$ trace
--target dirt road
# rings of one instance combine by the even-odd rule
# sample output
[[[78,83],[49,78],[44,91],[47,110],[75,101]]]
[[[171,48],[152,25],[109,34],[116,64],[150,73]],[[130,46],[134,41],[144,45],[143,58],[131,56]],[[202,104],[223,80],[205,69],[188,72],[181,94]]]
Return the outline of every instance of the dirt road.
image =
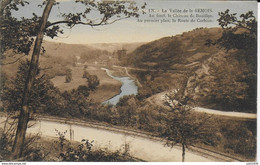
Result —
[[[199,112],[204,112],[210,114],[223,116],[230,117],[240,118],[249,119],[255,119],[257,118],[257,114],[252,113],[234,112],[230,112],[218,110],[210,109],[199,107],[194,107],[194,111]],[[166,107],[163,102],[163,96],[169,91],[165,91],[154,95],[146,99],[150,102],[150,103],[158,105],[164,107]]]
[[[57,133],[55,130],[62,132],[67,131],[65,138],[69,140],[78,141],[80,142],[83,139],[94,140],[95,146],[102,147],[106,147],[112,150],[122,148],[126,144],[128,144],[130,148],[130,154],[135,157],[145,161],[166,162],[180,162],[182,157],[181,156],[181,148],[177,147],[171,148],[164,146],[165,142],[161,139],[153,137],[143,134],[136,132],[114,128],[109,127],[100,125],[91,124],[84,122],[73,121],[56,118],[41,118],[36,121],[31,121],[35,124],[33,126],[27,129],[27,134],[34,134],[39,133],[43,137],[57,137]],[[228,161],[236,161],[236,159],[232,159],[228,157],[207,151],[195,152],[187,149],[185,160],[189,162],[205,162]],[[1,127],[3,127],[3,122],[5,119],[5,117],[0,117]]]

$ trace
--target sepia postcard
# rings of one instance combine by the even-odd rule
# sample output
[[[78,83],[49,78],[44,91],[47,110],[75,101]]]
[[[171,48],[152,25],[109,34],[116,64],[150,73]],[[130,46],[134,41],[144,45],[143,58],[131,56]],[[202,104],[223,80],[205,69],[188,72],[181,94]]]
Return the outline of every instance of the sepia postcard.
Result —
[[[158,0],[0,0],[0,57],[0,157],[1,165],[17,164],[22,165],[43,162],[53,164],[68,162],[221,162],[257,164],[257,19],[257,1],[211,0],[194,1]]]

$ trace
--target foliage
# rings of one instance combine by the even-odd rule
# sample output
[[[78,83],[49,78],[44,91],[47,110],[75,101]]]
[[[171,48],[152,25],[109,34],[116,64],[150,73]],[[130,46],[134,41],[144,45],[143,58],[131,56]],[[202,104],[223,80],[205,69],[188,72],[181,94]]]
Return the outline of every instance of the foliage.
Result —
[[[140,68],[132,72],[144,86],[139,88],[138,98],[145,99],[155,94],[171,89],[171,86],[178,86],[175,88],[181,88],[181,84],[186,83],[187,78],[193,82],[189,84],[191,88],[184,87],[185,90],[193,89],[194,93],[193,97],[195,106],[201,106],[228,111],[256,112],[257,81],[256,72],[256,20],[254,14],[250,11],[237,17],[228,10],[220,13],[219,23],[222,28],[201,28],[172,37],[166,37],[143,45],[136,49],[133,53],[126,56],[127,64]],[[207,47],[204,43],[209,37],[208,44],[216,46]],[[199,73],[204,71],[204,75]],[[175,80],[181,79],[179,82]]]
[[[99,81],[97,76],[95,75],[91,75],[86,71],[85,70],[82,77],[87,79],[88,84],[88,88],[91,90],[95,90],[98,85],[99,85]]]
[[[40,73],[40,69],[38,69],[37,77],[31,93],[30,109],[35,112],[35,111],[42,112],[47,109],[50,111],[56,109],[59,103],[57,102],[59,98],[59,93],[58,89],[54,87],[52,83],[42,75]],[[21,105],[23,92],[23,86],[26,80],[25,80],[29,67],[29,62],[28,60],[26,61],[21,61],[16,75],[14,79],[9,79],[8,82],[5,82],[5,88],[3,89],[2,100],[3,101],[5,110],[10,111],[18,111]]]
[[[224,144],[224,148],[227,149],[235,151],[235,153],[237,153],[243,155],[247,157],[255,157],[256,155],[256,147],[257,147],[256,143],[256,139],[253,134],[252,131],[249,130],[243,122],[239,122],[241,123],[224,123],[220,128],[222,133],[225,138],[226,136],[226,143]],[[233,138],[233,137],[237,137],[238,138]],[[228,124],[229,126],[226,125]]]
[[[55,130],[56,134],[58,137],[58,141],[57,142],[59,146],[59,151],[62,152],[66,144],[67,140],[66,141],[65,136],[67,132],[67,130],[63,132],[61,132],[56,129]]]
[[[41,21],[41,17],[36,15],[35,13],[32,13],[32,18],[27,18],[23,17],[17,18],[12,15],[14,11],[17,11],[22,7],[29,4],[29,2],[24,0],[18,0],[20,1],[14,0],[3,0],[6,1],[6,5],[2,7],[0,28],[1,30],[1,59],[7,58],[6,57],[4,52],[8,50],[12,50],[15,54],[23,54],[28,55],[34,42],[34,38],[36,37],[39,30]],[[44,33],[47,36],[53,38],[53,37],[58,35],[58,33],[63,33],[59,26],[55,26],[51,27],[47,27]],[[45,51],[43,47],[43,52]]]
[[[224,12],[220,12],[219,14],[220,18],[218,20],[219,24],[224,30],[222,37],[217,40],[217,44],[219,44],[226,49],[229,50],[234,48],[247,50],[256,48],[256,44],[257,26],[257,21],[252,11],[248,11],[247,13],[243,14],[240,15],[241,20],[237,20],[236,13],[230,14],[228,9]],[[242,29],[246,31],[238,32],[238,31]]]
[[[94,91],[99,84],[99,81],[97,76],[95,75],[89,75],[91,76],[87,77],[88,84],[88,88],[93,91],[93,89]]]
[[[78,88],[71,91],[66,91],[63,93],[60,92],[58,88],[54,87],[50,80],[45,77],[45,76],[41,74],[40,68],[32,90],[31,97],[32,101],[30,103],[30,110],[34,112],[45,114],[65,116],[81,116],[80,113],[83,115],[90,105],[87,99],[88,95],[89,95],[90,87],[84,86],[79,86]],[[4,87],[1,98],[3,105],[5,111],[18,111],[21,105],[23,90],[23,85],[25,82],[25,76],[28,70],[29,66],[29,61],[22,61],[19,66],[18,71],[15,78],[9,80],[5,82]]]
[[[209,146],[216,147],[214,149],[225,152],[233,153],[237,153],[243,156],[254,157],[255,153],[255,140],[256,132],[254,127],[255,123],[244,122],[227,119],[218,118],[216,119],[203,114],[194,113],[191,111],[185,113],[187,114],[182,114],[177,111],[172,112],[167,109],[164,109],[160,107],[155,107],[147,102],[140,101],[136,99],[136,96],[128,96],[121,100],[119,105],[116,107],[109,105],[103,105],[91,104],[75,91],[66,92],[63,94],[64,99],[69,101],[67,102],[63,102],[65,108],[60,110],[46,111],[50,114],[56,116],[81,118],[87,120],[94,120],[116,125],[134,128],[153,133],[155,136],[174,138],[169,134],[174,133],[173,128],[175,129],[172,123],[179,123],[183,122],[178,117],[182,117],[186,115],[185,124],[188,128],[192,128],[203,122],[204,120],[207,128],[209,123],[212,129],[200,128],[199,131],[205,131],[203,134],[203,139],[195,139],[193,145],[201,145],[198,143],[203,143]],[[63,145],[63,153],[68,150],[64,150],[67,146],[67,140],[64,140]],[[74,147],[73,153],[77,151],[78,149]],[[192,133],[193,129],[186,129]],[[190,126],[190,122],[196,123]],[[133,104],[135,108],[131,108]],[[243,144],[239,142],[243,140]],[[60,146],[56,149],[59,150]],[[126,109],[126,112],[122,111]],[[68,95],[64,96],[65,93]]]
[[[181,144],[182,148],[182,160],[184,163],[185,157],[185,148],[189,148],[188,147],[198,143],[210,143],[210,145],[215,145],[214,138],[210,125],[208,122],[210,117],[206,115],[200,116],[195,115],[197,114],[192,113],[192,107],[187,106],[188,99],[187,97],[183,97],[183,95],[180,90],[175,90],[171,96],[166,96],[167,98],[166,103],[171,109],[171,113],[169,117],[168,118],[168,126],[166,130],[162,133],[162,136],[166,137],[167,141],[167,145],[172,147],[177,144]]]
[[[9,160],[12,150],[12,145],[14,141],[16,126],[17,128],[17,120],[15,115],[13,114],[15,113],[6,113],[8,114],[5,121],[2,123],[4,124],[4,128],[2,129],[0,129],[0,145],[1,149],[0,152],[0,156],[1,160]],[[21,159],[18,160],[35,161],[42,161],[47,154],[48,153],[44,154],[42,151],[43,148],[41,147],[35,147],[34,145],[39,139],[40,138],[38,134],[34,135],[27,136],[25,141],[24,152]]]
[[[4,58],[3,52],[9,49],[13,50],[16,53],[23,53],[27,55],[29,54],[30,48],[33,42],[34,37],[36,37],[30,65],[24,86],[24,88],[21,105],[21,112],[19,118],[16,136],[14,144],[12,157],[17,158],[22,155],[27,125],[29,120],[28,116],[30,115],[29,106],[31,100],[30,96],[34,83],[36,77],[43,38],[44,35],[52,38],[63,32],[60,28],[59,24],[65,24],[71,28],[78,24],[93,26],[107,25],[119,20],[130,17],[138,17],[138,8],[130,1],[103,1],[101,2],[77,0],[74,2],[84,4],[86,8],[83,12],[71,13],[60,13],[64,20],[50,23],[48,20],[49,15],[54,5],[59,5],[59,3],[54,0],[43,1],[42,5],[38,5],[41,7],[45,6],[41,18],[34,13],[33,14],[33,18],[29,19],[22,17],[20,21],[16,18],[12,17],[11,9],[18,10],[16,3],[8,9],[8,5],[12,4],[12,0],[9,1],[3,1],[4,6],[1,9],[0,17],[1,30],[1,58]],[[16,34],[9,30],[14,25],[16,32],[20,32],[17,38]],[[20,49],[19,42],[22,38],[22,42],[21,44],[23,49]],[[3,37],[2,34],[11,34],[11,36]],[[9,44],[2,44],[6,39]],[[19,25],[25,23],[24,27]],[[20,5],[24,6],[23,1]],[[94,15],[94,19],[90,17]],[[24,45],[29,45],[24,48]],[[100,17],[98,19],[97,13]]]
[[[256,120],[243,120],[245,121],[235,119],[231,120],[228,118],[223,118],[216,116],[214,116],[211,120],[210,122],[216,127],[216,134],[218,141],[216,148],[215,146],[216,150],[217,150],[222,152],[239,154],[241,156],[245,158],[253,159],[254,161],[256,154],[256,130],[257,132],[256,125]]]
[[[83,94],[85,96],[83,97],[88,97],[89,95],[89,89],[90,91],[89,87],[82,85],[80,85],[77,89],[79,93]]]
[[[80,52],[80,57],[79,62],[83,63],[88,62],[88,63],[97,61],[102,59],[103,62],[104,59],[108,59],[110,54],[112,54],[106,50],[94,49],[90,47],[88,47],[88,49],[84,51],[83,50],[81,54]]]
[[[60,112],[63,113],[63,116],[75,116],[80,117],[85,115],[85,111],[88,109],[90,104],[86,97],[87,93],[81,89],[81,85],[77,90],[74,89],[70,91],[64,91],[66,92],[62,93],[62,97],[66,100],[64,104],[64,109]]]
[[[6,130],[4,129],[0,129],[0,149],[1,147],[0,155],[0,159],[3,160],[3,159],[8,157],[11,154],[13,138],[14,134],[11,127],[9,127],[11,128]]]
[[[114,151],[110,151],[102,149],[100,149],[96,150],[92,149],[93,145],[93,141],[91,141],[83,139],[83,141],[82,139],[83,144],[81,144],[76,147],[68,147],[68,148],[65,152],[60,154],[61,160],[62,161],[70,161],[77,162],[88,161],[93,162],[91,161],[98,162],[119,162],[128,161],[132,161],[134,160],[130,157],[126,157],[119,151],[121,150]]]
[[[63,31],[60,27],[60,24],[64,24],[71,28],[76,25],[80,24],[92,26],[107,25],[119,20],[130,17],[139,17],[138,10],[139,10],[134,4],[134,2],[124,1],[106,1],[102,2],[90,1],[76,0],[75,3],[81,3],[85,8],[85,10],[74,13],[61,13],[61,18],[63,19],[55,22],[48,22],[46,28],[44,32],[45,35],[52,38],[56,37],[59,33],[63,33]],[[11,0],[3,0],[7,3],[1,7],[1,22],[0,26],[1,30],[1,54],[7,50],[12,49],[16,53],[21,53],[28,54],[34,41],[34,38],[39,30],[41,17],[32,12],[33,18],[16,18],[12,15],[13,11],[18,11],[22,7],[30,3],[24,0],[19,1]],[[38,7],[42,7],[46,5],[47,1],[45,1]],[[90,17],[94,15],[97,16],[99,13],[99,18]],[[61,3],[54,3],[54,5],[58,5]],[[3,58],[5,56],[0,56]]]
[[[219,62],[212,63],[210,66],[211,67],[210,72],[211,76],[214,76],[213,80],[210,83],[210,91],[208,94],[208,100],[211,102],[217,102],[216,109],[231,110],[241,111],[248,112],[255,112],[256,101],[254,97],[256,96],[256,91],[252,91],[254,88],[255,84],[253,84],[256,80],[249,69],[245,60],[242,61],[242,59],[239,61],[232,57],[237,56],[243,56],[238,52],[228,54],[230,55],[223,58],[224,59],[219,59]],[[243,68],[242,70],[239,68]]]
[[[9,142],[8,141],[5,134],[4,135],[1,128],[0,131],[0,137],[1,135],[0,140],[0,145],[1,149],[0,154],[0,159],[3,160],[6,156],[11,154],[11,146],[10,144],[8,145]]]
[[[241,50],[248,56],[246,58],[238,56],[238,58],[246,59],[249,65],[250,64],[251,65],[252,73],[256,73],[256,64],[257,34],[257,20],[252,11],[248,11],[247,13],[243,14],[240,15],[240,19],[236,18],[237,13],[229,13],[229,9],[228,9],[224,12],[219,12],[220,19],[219,17],[218,21],[220,26],[222,27],[223,31],[222,36],[216,40],[208,39],[205,44],[209,46],[213,45],[217,45],[227,50],[228,51],[232,49],[236,49]]]
[[[117,104],[117,110],[119,117],[118,123],[119,123],[126,126],[134,126],[136,124],[136,120],[137,116],[136,111],[138,104],[139,104],[137,98],[133,95],[129,95],[131,96],[125,96],[122,98],[120,98],[119,102]]]
[[[156,136],[163,137],[169,140],[168,143],[170,146],[175,144],[181,140],[180,138],[174,139],[177,132],[181,133],[181,128],[186,129],[185,136],[190,139],[186,141],[188,146],[193,145],[199,145],[203,144],[212,147],[211,149],[223,152],[236,153],[246,157],[251,158],[255,156],[255,140],[256,133],[255,122],[248,121],[242,122],[238,120],[227,119],[216,116],[211,116],[201,113],[194,112],[187,106],[177,106],[177,109],[171,110],[160,107],[156,107],[148,102],[141,101],[136,98],[136,96],[127,96],[120,100],[118,106],[106,105],[89,104],[87,109],[81,108],[82,112],[76,110],[77,104],[71,107],[74,111],[65,110],[58,114],[62,116],[66,115],[84,119],[87,120],[94,120],[110,124],[143,130],[145,132],[149,132]],[[239,142],[243,140],[243,144]],[[180,126],[176,128],[178,124]],[[237,136],[233,136],[234,133]]]
[[[181,40],[175,39],[176,40],[171,40],[167,42],[163,42],[160,40],[154,41],[150,43],[141,46],[134,51],[130,57],[131,57],[128,63],[128,64],[132,64],[139,67],[143,68],[156,69],[168,69],[177,61],[181,60],[181,58],[180,54],[183,54],[183,44]],[[166,40],[166,38],[165,38],[161,40]],[[159,61],[161,62],[159,64],[158,60]]]
[[[7,80],[7,76],[6,73],[2,72],[0,74],[1,79],[0,80],[0,98],[2,98],[2,94],[4,89],[5,89],[5,85]]]
[[[145,132],[149,132],[156,136],[163,137],[170,140],[168,142],[169,146],[176,144],[176,142],[173,135],[181,130],[180,127],[185,129],[189,144],[188,146],[192,145],[199,146],[203,145],[210,146],[212,151],[213,150],[230,153],[236,153],[243,157],[254,158],[256,153],[255,149],[256,125],[255,121],[248,121],[242,122],[239,120],[214,116],[210,116],[203,113],[197,113],[190,110],[190,107],[186,106],[187,111],[179,112],[185,107],[177,106],[180,111],[176,110],[171,110],[153,105],[148,102],[138,100],[135,96],[127,96],[120,101],[116,107],[109,105],[90,105],[85,117],[86,120],[91,119],[116,125],[143,130]],[[183,122],[183,125],[175,129],[175,123],[180,126]],[[245,143],[240,143],[241,140]]]
[[[80,144],[76,146],[69,142],[65,139],[65,135],[67,131],[63,132],[58,132],[60,131],[56,130],[59,140],[58,139],[58,144],[60,148],[59,160],[62,161],[66,161],[81,162],[85,161],[106,162],[114,162],[121,161],[119,162],[126,161],[133,161],[133,160],[126,152],[122,153],[120,149],[115,151],[109,151],[107,148],[103,149],[102,148],[94,149],[94,140],[90,141],[86,139],[83,139],[81,144]]]
[[[216,28],[199,28],[193,30],[189,32],[185,32],[181,35],[166,37],[160,39],[143,45],[139,47],[132,53],[126,56],[128,63],[126,64],[139,68],[130,72],[135,75],[143,86],[139,88],[139,98],[146,98],[151,96],[151,95],[170,90],[172,86],[176,86],[176,88],[181,88],[182,84],[186,83],[187,77],[194,73],[197,69],[201,67],[200,63],[202,63],[209,59],[212,55],[219,51],[215,47],[209,48],[203,44],[208,37],[214,38],[218,38],[222,29]]]
[[[42,146],[35,147],[34,144],[35,143],[40,140],[40,136],[37,134],[35,135],[31,135],[25,139],[25,145],[23,155],[25,161],[43,161],[48,154],[43,151],[44,149],[44,147]]]
[[[72,81],[72,74],[71,70],[67,70],[66,73],[65,79],[65,83],[68,83]]]
[[[117,56],[118,60],[123,60],[121,59],[125,58],[127,50],[122,48],[121,50],[116,50],[118,51],[114,52]]]
[[[86,71],[84,71],[82,78],[87,78],[90,74]]]
[[[184,69],[182,68],[177,68],[178,64],[188,64],[189,62],[202,61],[203,59],[208,57],[208,53],[213,53],[218,50],[214,48],[209,49],[208,47],[204,45],[205,40],[210,37],[213,38],[217,38],[219,35],[218,29],[214,28],[210,29],[206,28],[201,28],[199,29],[194,29],[193,31],[185,32],[181,35],[172,36],[166,37],[144,44],[140,46],[131,53],[126,56],[125,60],[127,65],[134,66],[139,68],[146,69],[152,71],[152,70],[163,71],[170,71],[178,69]],[[193,59],[192,56],[198,53],[204,54],[198,59]]]
[[[257,64],[257,52],[257,21],[252,11],[240,15],[240,18],[237,18],[236,13],[229,13],[228,9],[224,12],[219,12],[219,17],[218,21],[223,30],[222,36],[216,40],[208,39],[206,45],[210,46],[212,45],[216,45],[230,52],[232,50],[240,50],[235,53],[237,54],[231,53],[226,59],[231,58],[236,59],[238,63],[231,67],[227,68],[225,64],[221,65],[225,67],[219,67],[221,74],[217,73],[216,81],[220,87],[215,89],[220,93],[222,92],[222,95],[216,94],[216,91],[211,94],[216,96],[216,101],[220,101],[222,105],[226,105],[230,107],[224,107],[222,108],[236,109],[246,111],[256,111],[256,86],[257,82],[256,78]],[[236,72],[232,71],[233,67],[235,70],[236,66],[235,65],[240,66],[243,70],[238,69]],[[228,65],[232,65],[233,63],[230,64],[230,59]]]
[[[20,22],[17,18],[12,17],[12,10],[16,10],[15,11],[19,10],[18,6],[20,5],[24,6],[24,5],[29,2],[23,1],[9,1],[5,0],[2,2],[6,4],[1,8],[1,21],[0,25],[1,31],[1,59],[5,56],[2,56],[3,52],[4,52],[9,49],[13,49],[16,53],[23,53],[28,54],[30,50],[30,48],[33,42],[33,38],[30,38],[31,35],[35,35],[34,28],[34,24],[30,21],[23,18]],[[28,28],[27,31],[22,31],[19,29],[25,29],[25,27]],[[25,24],[30,23],[27,25]]]

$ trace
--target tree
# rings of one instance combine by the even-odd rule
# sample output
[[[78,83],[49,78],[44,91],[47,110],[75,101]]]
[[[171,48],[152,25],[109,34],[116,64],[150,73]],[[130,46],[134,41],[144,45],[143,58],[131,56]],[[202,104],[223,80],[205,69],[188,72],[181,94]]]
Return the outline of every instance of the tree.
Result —
[[[192,112],[192,108],[187,105],[188,99],[189,101],[188,97],[180,97],[180,91],[176,90],[175,90],[172,95],[166,95],[166,98],[165,102],[171,109],[171,115],[169,116],[167,128],[162,134],[163,137],[166,137],[167,141],[166,145],[172,147],[177,144],[181,144],[182,150],[182,162],[186,161],[185,160],[185,151],[188,147],[193,145],[197,143],[214,143],[214,138],[212,134],[211,133],[212,131],[207,119],[211,118],[205,114],[201,115]]]
[[[15,52],[28,54],[35,37],[36,37],[32,54],[29,68],[23,92],[21,108],[15,140],[13,148],[13,159],[21,157],[30,112],[29,105],[30,97],[36,74],[40,56],[42,43],[44,35],[54,38],[61,32],[59,24],[64,24],[71,28],[78,24],[82,25],[95,26],[106,25],[114,23],[114,22],[125,18],[134,17],[138,17],[138,8],[134,4],[129,1],[102,1],[98,2],[92,1],[77,0],[74,2],[84,4],[86,8],[83,12],[75,13],[62,14],[63,19],[55,22],[49,22],[48,18],[53,6],[60,4],[52,0],[45,0],[41,6],[45,6],[44,10],[41,17],[40,17],[33,13],[33,18],[29,19],[21,18],[20,20],[12,16],[11,9],[18,10],[17,5],[25,6],[25,1],[8,0],[2,11],[1,16],[3,19],[1,22],[1,53],[11,48]],[[98,19],[95,14],[100,14]],[[95,18],[91,18],[94,14]],[[10,36],[4,36],[8,34]]]
[[[40,52],[41,50],[41,46],[43,38],[45,27],[46,29],[47,20],[50,13],[52,7],[55,1],[53,0],[49,0],[45,8],[41,19],[39,31],[36,37],[36,39],[34,47],[30,65],[23,93],[21,108],[20,117],[19,115],[18,125],[15,138],[13,149],[13,158],[18,158],[22,156],[22,153],[25,136],[30,113],[29,106],[29,100],[34,81],[35,78],[38,65]]]
[[[214,41],[210,39],[207,40],[205,44],[209,46],[213,45],[217,45],[218,47],[223,48],[227,51],[234,50],[239,50],[239,52],[234,55],[231,53],[231,56],[239,61],[241,66],[245,65],[246,67],[240,75],[236,74],[235,81],[233,82],[228,82],[231,88],[230,91],[237,91],[230,93],[235,93],[235,96],[240,98],[235,101],[233,95],[231,99],[238,103],[242,101],[243,106],[247,109],[251,109],[256,110],[257,84],[257,25],[257,21],[252,11],[248,11],[248,12],[239,16],[241,18],[238,18],[236,13],[230,13],[229,8],[224,12],[219,12],[219,17],[218,21],[223,30],[222,35],[220,38]],[[245,90],[241,90],[239,91],[237,87],[231,86],[235,83],[240,89],[244,88]],[[226,100],[230,100],[230,98],[226,97],[223,94],[222,98]],[[245,60],[246,64],[242,64]],[[241,103],[237,104],[241,107]],[[230,94],[226,95],[230,97]],[[219,81],[222,79],[220,77]],[[236,94],[239,93],[239,95]]]
[[[91,75],[86,71],[84,71],[82,78],[86,78]]]
[[[65,100],[62,96],[58,88],[54,87],[53,83],[43,74],[41,72],[41,68],[39,68],[36,77],[32,90],[30,100],[29,107],[32,113],[33,112],[48,114],[57,114],[61,113],[60,111],[64,109],[64,104]],[[2,91],[1,100],[2,100],[4,109],[9,112],[19,111],[22,100],[23,86],[26,80],[26,75],[28,71],[30,63],[28,60],[20,62],[17,73],[16,72],[15,78],[8,79],[5,83]]]
[[[127,51],[126,49],[122,48],[121,50],[117,50],[116,53],[118,57],[118,58],[120,61],[124,58],[125,58]]]
[[[23,0],[3,0],[1,1],[0,10],[0,31],[1,29],[0,36],[1,49],[0,54],[1,60],[7,57],[5,55],[4,57],[4,52],[9,49],[12,49],[14,53],[23,53],[28,54],[30,50],[30,48],[33,42],[33,39],[29,37],[33,33],[33,29],[35,29],[31,27],[35,25],[30,21],[26,20],[22,18],[22,20],[18,21],[18,19],[13,17],[12,16],[12,10],[18,10],[18,5],[20,5],[24,6],[27,2]],[[19,32],[19,29],[24,29],[25,25],[25,24],[29,24],[26,31],[20,30]]]
[[[212,102],[216,104],[214,108],[219,109],[230,111],[231,110],[250,112],[248,111],[254,112],[255,108],[254,98],[250,98],[249,88],[253,88],[249,86],[248,80],[252,72],[249,67],[247,63],[243,60],[238,61],[234,56],[240,56],[242,52],[236,51],[234,52],[230,52],[218,59],[218,62],[212,63],[208,66],[210,66],[209,72],[211,76],[211,80],[206,82],[210,89],[205,97]]]
[[[118,121],[125,126],[132,126],[136,124],[136,116],[137,112],[136,111],[138,107],[138,103],[139,105],[137,98],[133,95],[128,95],[130,96],[125,96],[121,98],[120,99],[116,106],[117,110],[117,112],[119,115],[119,119]]]
[[[91,90],[95,90],[96,88],[99,84],[99,80],[97,76],[95,75],[91,75],[86,71],[84,71],[83,76],[82,78],[86,78],[88,83],[88,89]]]
[[[257,35],[257,21],[252,11],[248,11],[247,13],[243,14],[240,15],[240,20],[236,17],[237,13],[229,13],[229,9],[228,9],[224,12],[219,12],[219,18],[218,20],[219,24],[222,28],[224,30],[221,37],[215,41],[208,39],[206,43],[209,46],[213,44],[217,44],[226,49],[226,50],[235,49],[233,48],[246,50],[254,48],[252,49],[254,49],[256,45]]]
[[[99,80],[97,76],[95,75],[89,75],[91,76],[87,77],[88,85],[89,89],[92,90],[96,89],[96,88],[99,84]]]
[[[232,49],[236,49],[241,50],[247,55],[247,60],[252,66],[252,70],[255,74],[256,72],[256,61],[257,55],[256,57],[257,45],[257,21],[254,15],[253,11],[248,11],[247,13],[243,14],[240,15],[240,19],[236,17],[237,13],[229,13],[229,9],[228,9],[224,12],[219,12],[219,17],[218,21],[223,30],[222,36],[218,39],[214,41],[210,39],[207,40],[205,44],[209,46],[213,45],[217,45],[224,49],[228,51]]]
[[[72,78],[72,71],[70,69],[66,71],[65,82],[66,83],[67,83],[71,82]]]

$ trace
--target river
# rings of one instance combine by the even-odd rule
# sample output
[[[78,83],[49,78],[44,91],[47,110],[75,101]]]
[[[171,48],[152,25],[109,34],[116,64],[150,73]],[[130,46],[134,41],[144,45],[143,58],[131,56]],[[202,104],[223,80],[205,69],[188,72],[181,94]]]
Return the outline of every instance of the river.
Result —
[[[111,74],[109,70],[110,69],[102,68],[101,69],[106,71],[107,75],[114,79],[119,81],[122,82],[122,85],[120,89],[121,92],[117,95],[102,103],[108,103],[114,105],[116,105],[123,96],[132,95],[136,95],[138,92],[138,88],[135,83],[134,80],[128,77],[116,77],[112,75]]]

